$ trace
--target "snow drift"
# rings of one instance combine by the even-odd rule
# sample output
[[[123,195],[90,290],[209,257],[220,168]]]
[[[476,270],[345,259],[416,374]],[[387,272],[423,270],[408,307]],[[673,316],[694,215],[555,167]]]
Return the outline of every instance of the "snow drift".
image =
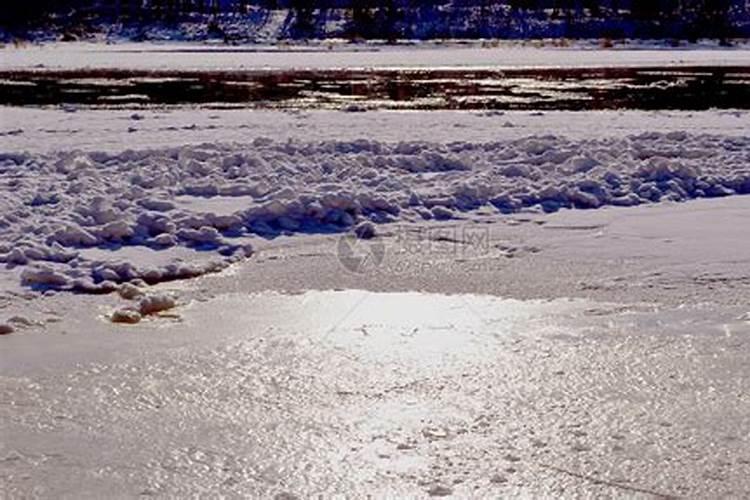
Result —
[[[216,144],[118,152],[0,153],[0,232],[0,261],[10,268],[20,267],[22,284],[32,287],[98,292],[114,291],[117,284],[138,279],[151,283],[195,276],[220,269],[251,254],[251,238],[271,238],[281,234],[347,231],[364,222],[385,223],[469,217],[479,208],[493,207],[499,214],[530,210],[551,212],[566,208],[587,209],[750,193],[750,138],[670,132],[576,140],[550,134],[486,143],[383,142],[367,140],[311,142],[279,142],[261,137],[248,144]],[[211,257],[197,266],[187,256],[197,253]]]

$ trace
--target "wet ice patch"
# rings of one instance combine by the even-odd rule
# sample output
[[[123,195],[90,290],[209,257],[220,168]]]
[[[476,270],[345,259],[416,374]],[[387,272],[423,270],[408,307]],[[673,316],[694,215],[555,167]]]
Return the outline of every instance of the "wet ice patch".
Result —
[[[360,290],[310,291],[294,295],[267,293],[249,295],[233,294],[216,298],[205,304],[194,303],[184,311],[191,324],[199,325],[210,322],[210,311],[217,308],[239,312],[221,326],[230,330],[237,325],[253,324],[253,331],[263,331],[264,325],[273,325],[274,336],[304,336],[305,342],[320,343],[341,351],[350,351],[360,360],[386,363],[397,362],[406,366],[447,370],[461,358],[475,361],[491,359],[497,361],[497,345],[525,335],[541,336],[566,333],[575,334],[575,325],[593,305],[589,301],[578,299],[536,300],[526,301],[476,295],[448,295],[413,292],[382,293]],[[238,326],[238,331],[246,332],[247,328]]]

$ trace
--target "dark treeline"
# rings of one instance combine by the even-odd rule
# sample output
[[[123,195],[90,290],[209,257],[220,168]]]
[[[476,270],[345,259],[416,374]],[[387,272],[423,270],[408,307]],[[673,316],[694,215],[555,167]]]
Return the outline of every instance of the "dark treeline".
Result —
[[[321,13],[332,9],[343,10],[348,20],[346,36],[366,38],[396,38],[410,35],[406,22],[431,22],[430,13],[434,16],[460,10],[476,12],[476,37],[503,34],[497,26],[485,26],[490,23],[498,24],[524,16],[540,21],[574,24],[594,20],[605,27],[610,23],[638,23],[656,26],[680,26],[679,35],[690,38],[705,37],[725,39],[733,36],[733,18],[747,18],[747,0],[25,0],[11,2],[0,11],[0,25],[14,30],[55,21],[59,23],[106,22],[146,23],[175,21],[196,15],[246,14],[254,10],[289,9],[291,21],[288,34],[292,37],[316,37],[316,23]]]

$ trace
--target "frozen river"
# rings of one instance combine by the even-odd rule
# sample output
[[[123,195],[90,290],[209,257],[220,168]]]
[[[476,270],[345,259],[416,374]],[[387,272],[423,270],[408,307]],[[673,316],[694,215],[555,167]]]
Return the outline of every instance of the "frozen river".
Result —
[[[585,491],[592,496],[739,496],[748,491],[750,404],[746,392],[749,325],[741,309],[663,308],[645,304],[622,305],[583,300],[517,301],[484,296],[354,291],[307,292],[300,294],[231,294],[182,305],[177,319],[167,317],[125,330],[100,320],[66,317],[50,331],[4,338],[4,350],[15,353],[2,363],[0,471],[6,496],[79,497],[183,496],[221,493],[245,497],[373,496],[557,496]]]
[[[210,47],[204,46],[56,44],[2,49],[0,56],[0,312],[0,498],[256,497],[260,498],[527,497],[741,498],[750,495],[750,252],[750,125],[747,49],[717,50],[613,50],[507,47]]]

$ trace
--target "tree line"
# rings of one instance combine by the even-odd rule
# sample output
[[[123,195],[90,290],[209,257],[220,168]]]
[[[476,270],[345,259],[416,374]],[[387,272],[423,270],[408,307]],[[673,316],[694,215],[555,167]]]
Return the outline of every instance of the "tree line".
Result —
[[[291,21],[290,34],[294,36],[314,36],[317,16],[328,9],[343,9],[348,19],[347,31],[352,36],[367,38],[392,38],[404,33],[399,24],[408,12],[427,11],[452,4],[457,10],[474,6],[479,12],[480,20],[500,11],[515,15],[527,15],[572,23],[592,19],[631,21],[645,23],[664,23],[689,20],[699,29],[697,35],[723,37],[731,36],[731,20],[733,11],[747,10],[746,0],[459,0],[199,0],[25,0],[11,2],[0,10],[3,19],[2,25],[13,27],[43,22],[49,18],[87,19],[141,22],[176,20],[186,15],[198,14],[215,15],[229,12],[246,13],[253,9],[289,9]]]

